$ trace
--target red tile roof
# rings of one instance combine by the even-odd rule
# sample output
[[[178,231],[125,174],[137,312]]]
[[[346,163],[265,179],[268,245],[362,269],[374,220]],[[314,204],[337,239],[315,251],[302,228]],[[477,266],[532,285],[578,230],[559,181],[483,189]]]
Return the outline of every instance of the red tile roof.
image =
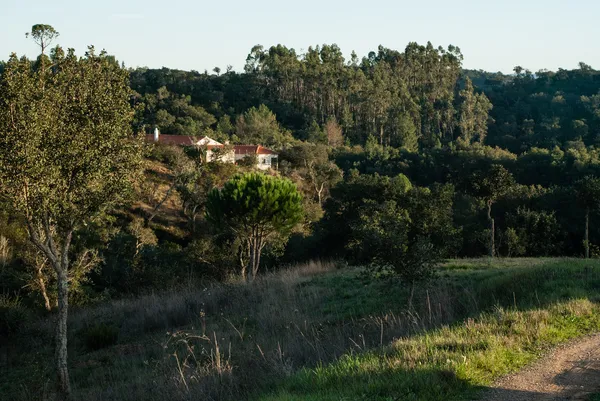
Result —
[[[182,135],[174,135],[160,134],[158,143],[169,145],[193,146],[199,141],[193,137]],[[234,153],[240,155],[252,154],[273,155],[277,155],[277,153],[260,145],[234,145]],[[146,142],[154,142],[154,134],[146,134]],[[222,148],[225,146],[221,144],[219,145],[207,145],[206,147],[208,150],[216,148]]]
[[[242,154],[266,154],[277,155],[277,153],[271,150],[260,145],[234,145],[234,148],[235,154],[241,155]]]
[[[197,140],[189,136],[181,135],[172,135],[160,134],[158,143],[170,145],[193,146]],[[154,142],[154,135],[149,133],[146,137],[146,141],[150,142]]]

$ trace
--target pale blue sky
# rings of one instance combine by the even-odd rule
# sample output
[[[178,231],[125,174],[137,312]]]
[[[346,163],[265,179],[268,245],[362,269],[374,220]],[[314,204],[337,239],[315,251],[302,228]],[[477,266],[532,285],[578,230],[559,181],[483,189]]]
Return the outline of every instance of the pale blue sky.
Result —
[[[279,43],[295,48],[299,52],[311,45],[337,43],[348,57],[353,49],[361,58],[379,45],[401,50],[411,41],[445,46],[452,44],[459,46],[465,56],[464,67],[509,72],[517,64],[535,71],[540,69],[575,68],[581,60],[600,70],[600,0],[452,0],[395,0],[307,0],[291,2],[272,0],[232,0],[228,1],[178,0],[165,1],[151,0],[0,0],[0,59],[6,59],[12,51],[32,57],[37,54],[36,46],[23,35],[35,23],[52,24],[61,34],[58,42],[64,47],[73,47],[81,54],[89,43],[104,49],[130,67],[143,66],[154,68],[166,67],[201,71],[218,66],[224,69],[229,63],[237,70],[242,70],[247,54],[253,45],[261,44],[266,47]]]

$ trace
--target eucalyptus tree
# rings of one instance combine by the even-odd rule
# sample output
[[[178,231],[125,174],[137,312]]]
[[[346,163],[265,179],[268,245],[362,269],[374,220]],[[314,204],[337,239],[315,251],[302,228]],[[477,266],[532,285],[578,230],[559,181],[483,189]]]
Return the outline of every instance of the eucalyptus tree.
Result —
[[[472,81],[467,77],[465,81],[465,88],[458,93],[461,100],[458,112],[458,126],[460,129],[460,137],[468,143],[471,143],[476,137],[482,144],[487,134],[489,113],[492,108],[492,104],[483,93],[475,93]]]
[[[60,47],[52,52],[52,68],[33,68],[30,61],[12,54],[0,79],[0,187],[2,195],[10,204],[11,211],[23,221],[30,240],[48,260],[56,274],[58,289],[58,307],[55,346],[55,360],[58,376],[58,400],[68,399],[71,392],[67,361],[67,329],[70,258],[70,249],[75,231],[88,223],[101,218],[107,209],[123,199],[131,188],[141,161],[141,144],[134,139],[131,130],[132,112],[129,102],[128,72],[114,64],[104,52],[97,54],[91,46],[83,58],[78,58],[71,49],[65,54]],[[48,25],[43,29],[33,28],[32,35],[42,48],[57,35]]]

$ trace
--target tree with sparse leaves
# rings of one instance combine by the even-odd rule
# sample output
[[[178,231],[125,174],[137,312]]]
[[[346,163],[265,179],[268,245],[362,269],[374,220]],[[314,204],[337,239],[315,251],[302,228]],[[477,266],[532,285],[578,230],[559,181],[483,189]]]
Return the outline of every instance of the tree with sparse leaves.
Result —
[[[52,53],[52,68],[33,69],[30,60],[11,55],[0,81],[0,194],[9,202],[12,212],[25,222],[30,241],[38,248],[55,271],[58,290],[58,306],[55,345],[55,360],[58,376],[58,399],[67,400],[71,393],[67,361],[67,327],[70,260],[69,256],[74,232],[87,223],[99,218],[106,210],[124,197],[130,189],[141,161],[141,144],[134,139],[131,130],[132,112],[129,102],[128,72],[113,63],[105,53],[96,54],[91,46],[84,58],[78,58],[71,49],[66,54],[58,47]],[[57,35],[48,25],[42,30],[33,28],[32,35],[42,48]]]
[[[472,186],[476,196],[484,200],[487,207],[487,217],[490,225],[489,256],[494,257],[496,253],[495,244],[495,221],[492,215],[492,207],[495,202],[506,194],[515,183],[514,177],[503,165],[493,164],[489,168],[475,173],[472,179]]]

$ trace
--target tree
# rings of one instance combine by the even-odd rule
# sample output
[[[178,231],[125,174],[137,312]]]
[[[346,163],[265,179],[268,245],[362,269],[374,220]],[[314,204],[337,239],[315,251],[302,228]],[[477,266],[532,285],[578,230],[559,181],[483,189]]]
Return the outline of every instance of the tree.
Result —
[[[576,193],[579,204],[585,209],[585,229],[584,236],[585,258],[590,258],[589,223],[589,219],[590,211],[597,210],[600,206],[600,179],[591,176],[587,176],[576,183]]]
[[[231,230],[240,241],[242,245],[241,254],[241,276],[245,279],[249,269],[254,280],[260,265],[261,253],[265,245],[276,235],[287,235],[295,225],[301,221],[303,213],[302,206],[302,199],[295,186],[290,180],[269,176],[259,173],[247,173],[241,175],[237,175],[227,182],[222,189],[215,189],[209,193],[206,205],[206,218],[217,227]]]
[[[477,137],[482,144],[487,134],[488,124],[488,116],[489,112],[492,108],[492,104],[484,94],[475,93],[472,82],[467,76],[465,83],[465,88],[458,93],[462,101],[459,107],[459,114],[458,125],[460,129],[462,139],[468,143],[470,143]]]
[[[329,192],[330,188],[342,179],[342,172],[336,164],[329,160],[329,153],[326,145],[307,143],[302,143],[282,152],[281,158],[290,162],[291,165],[300,176],[302,180],[308,184],[308,188],[304,193],[310,193],[321,208]]]
[[[32,26],[31,33],[27,33],[26,36],[31,35],[34,41],[41,49],[41,55],[44,56],[46,48],[51,44],[53,40],[57,38],[60,34],[51,25],[43,24],[36,24]]]
[[[58,373],[58,399],[69,399],[70,386],[67,362],[67,326],[70,258],[69,254],[74,232],[88,222],[101,218],[104,212],[125,196],[129,191],[141,160],[141,145],[133,138],[131,130],[132,112],[129,103],[130,92],[127,71],[112,63],[104,52],[97,56],[91,46],[84,58],[77,58],[72,49],[66,54],[59,48],[53,53],[52,68],[33,70],[28,60],[11,55],[0,81],[0,185],[2,196],[9,200],[13,212],[25,222],[29,239],[45,256],[56,273],[58,290],[58,304],[55,361]]]
[[[357,253],[358,261],[368,261],[376,270],[390,272],[404,280],[410,287],[409,307],[412,305],[415,283],[429,278],[433,275],[435,266],[448,252],[456,232],[452,224],[452,199],[454,192],[452,186],[435,186],[431,189],[425,188],[413,187],[405,176],[399,174],[394,185],[394,191],[389,194],[394,199],[386,200],[367,200],[360,208],[357,220],[351,223],[352,237],[350,245]]]
[[[233,176],[236,169],[236,165],[229,163],[224,163],[217,160],[201,164],[195,168],[188,171],[177,180],[176,188],[180,195],[183,205],[183,211],[190,224],[192,235],[196,230],[196,223],[197,217],[203,213],[208,196],[211,190],[221,187],[225,182]]]
[[[255,144],[280,148],[285,145],[293,142],[293,138],[290,133],[281,127],[277,121],[276,116],[265,105],[261,105],[257,108],[253,107],[248,110],[238,118],[236,126],[236,134],[242,143]]]
[[[489,254],[490,258],[495,256],[495,221],[492,215],[492,206],[498,199],[504,196],[515,183],[514,178],[510,172],[502,165],[494,164],[485,170],[476,172],[472,180],[472,185],[476,195],[484,200],[487,206],[487,215],[490,226]]]
[[[341,146],[344,142],[343,133],[342,129],[334,117],[330,117],[327,121],[323,129],[327,137],[328,145],[335,148]]]

